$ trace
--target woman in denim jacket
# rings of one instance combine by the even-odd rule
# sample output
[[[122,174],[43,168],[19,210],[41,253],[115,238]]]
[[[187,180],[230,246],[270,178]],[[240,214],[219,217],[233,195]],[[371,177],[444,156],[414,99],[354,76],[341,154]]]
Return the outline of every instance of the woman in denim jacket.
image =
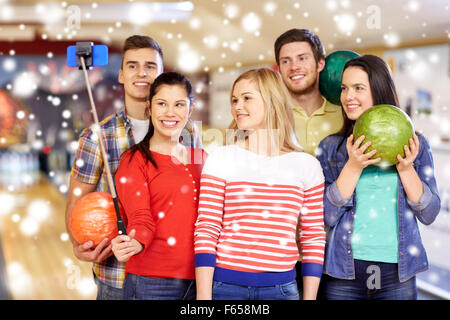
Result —
[[[440,200],[434,175],[433,159],[430,147],[425,137],[417,132],[409,142],[409,146],[405,146],[405,157],[397,156],[399,163],[395,166],[384,168],[373,165],[382,159],[371,159],[376,150],[364,154],[371,142],[362,143],[364,135],[353,142],[352,132],[354,123],[362,113],[373,105],[384,104],[399,105],[394,83],[389,68],[381,58],[371,55],[366,55],[351,60],[345,65],[342,80],[341,102],[346,115],[346,121],[340,134],[329,136],[321,142],[318,151],[318,159],[322,166],[325,178],[324,213],[325,225],[329,226],[324,267],[324,275],[321,285],[321,295],[326,299],[417,299],[417,291],[415,274],[428,269],[428,263],[416,220],[428,225],[434,221],[440,210]]]

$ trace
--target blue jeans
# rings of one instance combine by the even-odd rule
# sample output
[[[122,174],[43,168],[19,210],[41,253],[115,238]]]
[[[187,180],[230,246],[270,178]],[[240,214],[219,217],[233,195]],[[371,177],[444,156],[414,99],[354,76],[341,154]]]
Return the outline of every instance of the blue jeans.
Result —
[[[213,281],[212,298],[214,300],[299,300],[299,294],[296,281],[295,280],[291,282],[279,285],[259,287],[245,286],[215,281]]]
[[[99,300],[122,300],[124,295],[124,291],[122,288],[118,288],[112,287],[106,284],[97,278],[94,273],[94,280],[97,286],[97,295],[96,299]]]
[[[196,296],[196,288],[194,280],[159,278],[153,278],[131,274],[127,274],[125,279],[124,288],[124,299],[129,300],[194,300]]]
[[[399,282],[398,267],[397,263],[389,263],[373,262],[358,260],[354,260],[355,272],[356,279],[352,280],[345,280],[332,277],[323,274],[321,283],[323,298],[327,300],[417,300],[417,289],[415,276],[404,282]]]

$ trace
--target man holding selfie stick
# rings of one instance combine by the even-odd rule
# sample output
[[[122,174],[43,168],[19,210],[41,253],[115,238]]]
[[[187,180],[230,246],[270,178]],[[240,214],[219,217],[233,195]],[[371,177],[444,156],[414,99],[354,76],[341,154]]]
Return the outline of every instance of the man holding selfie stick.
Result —
[[[147,111],[147,103],[150,87],[154,80],[163,70],[163,55],[159,44],[153,39],[147,36],[134,35],[125,40],[122,53],[122,63],[118,79],[124,87],[125,99],[125,108],[101,121],[98,130],[104,143],[112,178],[118,168],[121,155],[133,145],[142,140],[148,130],[149,118]],[[117,261],[112,253],[110,239],[105,239],[93,248],[93,242],[77,243],[70,232],[68,225],[71,212],[77,200],[90,192],[99,191],[109,192],[107,168],[104,164],[100,146],[98,142],[98,134],[91,128],[86,128],[80,136],[72,168],[66,210],[66,226],[73,245],[75,257],[83,261],[93,262],[93,268],[94,278],[98,288],[97,300],[117,300],[123,298],[123,283],[125,275],[125,264]],[[92,57],[95,61],[95,52]]]

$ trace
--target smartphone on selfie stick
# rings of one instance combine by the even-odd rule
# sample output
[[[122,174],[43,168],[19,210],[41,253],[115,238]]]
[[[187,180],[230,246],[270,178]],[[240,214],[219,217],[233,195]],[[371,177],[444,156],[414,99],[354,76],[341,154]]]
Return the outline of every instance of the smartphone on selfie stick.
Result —
[[[93,131],[97,135],[101,153],[107,176],[107,182],[113,201],[117,219],[118,235],[126,235],[126,229],[121,216],[117,198],[117,194],[111,172],[105,149],[104,143],[102,139],[98,117],[88,77],[87,70],[91,70],[95,66],[104,66],[108,64],[108,47],[104,45],[96,45],[92,42],[78,42],[73,46],[69,46],[67,49],[67,65],[70,67],[77,67],[84,72],[83,73],[89,97],[91,108],[95,123],[93,127]]]

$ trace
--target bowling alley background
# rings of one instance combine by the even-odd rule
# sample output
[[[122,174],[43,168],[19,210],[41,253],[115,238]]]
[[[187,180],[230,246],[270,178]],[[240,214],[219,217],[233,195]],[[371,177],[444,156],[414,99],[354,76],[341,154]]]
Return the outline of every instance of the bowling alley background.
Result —
[[[240,73],[253,67],[266,66],[276,69],[273,44],[278,35],[291,28],[308,28],[320,36],[328,54],[338,50],[352,50],[361,54],[375,54],[385,59],[391,67],[399,94],[401,108],[410,115],[417,130],[425,134],[431,144],[435,163],[435,172],[442,202],[442,209],[436,221],[430,226],[420,226],[422,238],[429,258],[430,270],[418,275],[419,299],[450,299],[450,169],[450,0],[357,1],[353,0],[267,0],[246,2],[230,0],[166,1],[146,3],[137,1],[91,0],[68,1],[0,0],[0,299],[95,299],[96,293],[90,263],[77,261],[65,229],[64,217],[69,177],[78,138],[82,129],[92,124],[89,102],[81,71],[66,65],[66,48],[78,41],[92,41],[109,46],[109,62],[107,66],[94,68],[88,72],[100,120],[123,107],[123,90],[117,79],[121,61],[120,53],[123,40],[132,34],[148,34],[160,43],[164,52],[165,71],[174,70],[187,74],[194,85],[197,105],[192,117],[201,124],[203,143],[207,151],[223,143],[220,131],[228,127],[231,120],[229,94],[232,83]],[[407,248],[412,255],[419,249]]]

